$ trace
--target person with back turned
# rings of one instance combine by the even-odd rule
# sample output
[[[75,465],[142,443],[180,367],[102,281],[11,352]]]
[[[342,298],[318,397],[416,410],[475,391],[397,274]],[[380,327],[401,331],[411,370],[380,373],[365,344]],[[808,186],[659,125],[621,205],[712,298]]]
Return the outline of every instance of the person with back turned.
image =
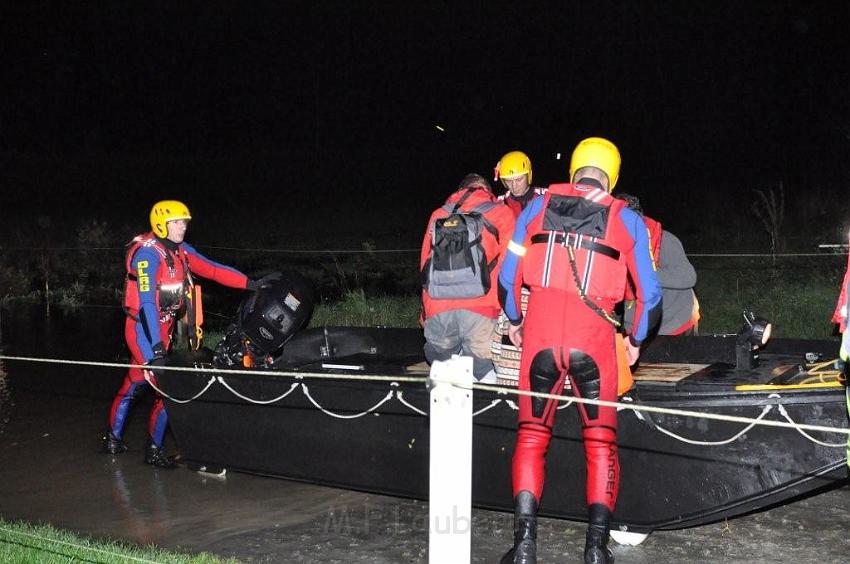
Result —
[[[480,175],[472,173],[465,176],[456,190],[450,195],[442,206],[432,212],[424,235],[420,258],[420,271],[423,277],[422,301],[425,343],[424,352],[429,364],[436,360],[445,361],[455,354],[471,356],[473,360],[473,374],[477,382],[495,383],[496,378],[491,357],[491,339],[500,309],[497,294],[497,277],[514,224],[513,213],[498,202],[487,180]]]
[[[511,323],[509,338],[522,349],[519,390],[560,395],[569,377],[572,394],[585,399],[616,401],[618,380],[617,345],[619,323],[614,316],[614,306],[623,299],[628,277],[634,282],[636,303],[635,323],[626,343],[630,365],[637,361],[639,346],[660,318],[661,293],[649,247],[646,228],[641,217],[610,194],[619,176],[620,154],[614,143],[594,136],[579,143],[572,154],[570,169],[571,184],[552,184],[542,197],[533,199],[519,217],[499,278],[500,301]],[[512,466],[515,512],[513,548],[502,558],[502,563],[536,563],[537,513],[543,491],[545,457],[551,439],[558,401],[521,395],[519,399],[518,430]],[[611,518],[619,488],[619,467],[616,438],[617,416],[616,408],[579,403],[587,473],[586,486],[588,521],[584,558],[585,563],[612,563],[613,556],[607,545]],[[520,312],[520,288],[524,282],[531,290],[526,317]]]

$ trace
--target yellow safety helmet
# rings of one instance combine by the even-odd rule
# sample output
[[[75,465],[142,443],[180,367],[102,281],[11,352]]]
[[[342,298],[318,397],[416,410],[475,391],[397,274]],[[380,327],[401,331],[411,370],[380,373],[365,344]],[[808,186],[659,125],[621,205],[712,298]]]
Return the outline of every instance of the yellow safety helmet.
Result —
[[[515,178],[524,174],[528,175],[529,186],[532,181],[532,168],[530,158],[524,153],[520,151],[510,151],[501,158],[496,167],[497,179]]]
[[[160,238],[165,238],[168,234],[166,223],[169,221],[182,219],[191,220],[191,215],[187,206],[181,202],[176,200],[162,200],[153,205],[150,214],[150,222],[153,233]]]
[[[618,148],[609,140],[599,137],[591,137],[583,140],[577,145],[572,154],[569,173],[571,182],[577,169],[590,166],[600,169],[607,175],[609,181],[608,192],[612,191],[618,179],[621,162],[621,157]]]

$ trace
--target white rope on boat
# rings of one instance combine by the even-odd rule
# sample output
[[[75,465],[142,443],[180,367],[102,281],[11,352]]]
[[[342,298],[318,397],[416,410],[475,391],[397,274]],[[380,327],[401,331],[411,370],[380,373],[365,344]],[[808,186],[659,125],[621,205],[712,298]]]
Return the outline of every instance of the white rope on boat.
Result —
[[[307,384],[302,384],[302,390],[305,396],[315,407],[327,415],[341,419],[355,419],[367,415],[391,399],[394,395],[393,390],[390,390],[385,397],[372,407],[367,410],[360,413],[347,415],[332,412],[324,408],[315,401],[310,394]]]
[[[220,376],[215,379],[234,395],[250,403],[261,405],[268,405],[279,401],[285,398],[293,392],[297,387],[301,386],[301,382],[296,382],[292,383],[288,391],[277,397],[269,400],[258,400],[245,396],[236,390],[225,381],[223,377]]]
[[[490,404],[472,413],[473,418],[476,416],[489,410],[503,401],[502,399],[495,399],[490,402]]]
[[[150,371],[146,370],[144,372],[144,378],[149,385],[160,395],[178,404],[185,404],[200,398],[211,386],[216,380],[216,376],[211,376],[205,387],[194,396],[190,398],[182,400],[173,397],[169,395],[152,382]]]
[[[413,405],[404,399],[402,390],[397,390],[395,393],[397,399],[404,405],[413,411],[424,416],[428,416],[427,412],[426,412]]]
[[[728,439],[717,441],[702,441],[686,438],[679,435],[662,427],[656,423],[655,426],[660,432],[680,441],[688,444],[706,446],[718,446],[728,444],[735,441],[754,427],[773,409],[773,405],[766,405],[759,416],[751,423],[746,427]]]
[[[849,445],[847,442],[837,443],[828,443],[817,439],[807,433],[792,419],[783,405],[779,404],[778,406],[780,414],[784,416],[795,428],[801,435],[813,442],[822,446],[833,448],[845,448]]]

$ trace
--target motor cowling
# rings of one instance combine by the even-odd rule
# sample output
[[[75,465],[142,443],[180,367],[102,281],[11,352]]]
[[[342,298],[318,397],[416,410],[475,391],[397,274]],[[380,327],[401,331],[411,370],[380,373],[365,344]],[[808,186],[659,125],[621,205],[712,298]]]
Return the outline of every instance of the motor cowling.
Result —
[[[255,364],[268,365],[273,362],[274,356],[289,339],[308,322],[313,310],[313,296],[312,285],[303,277],[296,272],[281,273],[280,279],[271,281],[245,298],[240,305],[235,320],[228,329],[223,340],[216,346],[215,357],[216,364],[229,366],[236,365],[251,366]]]

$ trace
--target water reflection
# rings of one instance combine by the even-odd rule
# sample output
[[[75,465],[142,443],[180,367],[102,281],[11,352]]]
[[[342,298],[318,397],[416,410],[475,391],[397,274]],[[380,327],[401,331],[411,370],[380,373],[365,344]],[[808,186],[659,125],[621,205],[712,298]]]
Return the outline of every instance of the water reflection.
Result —
[[[6,373],[4,361],[0,358],[0,434],[4,433],[9,422],[13,405],[9,388],[7,373]],[[4,354],[3,337],[4,333],[3,328],[3,313],[0,309],[0,354]]]
[[[111,465],[112,483],[112,503],[123,512],[123,517],[116,517],[117,521],[122,522],[125,532],[142,544],[153,544],[166,533],[172,522],[168,499],[165,494],[161,477],[157,474],[132,488],[125,477],[124,464],[138,466],[139,460],[135,457],[112,457]],[[139,472],[136,466],[134,473]]]
[[[9,388],[7,375],[3,361],[0,358],[0,434],[4,433],[11,417],[11,412],[14,406],[12,400]],[[2,342],[0,339],[0,355],[3,350]],[[1,333],[0,338],[2,338]]]

